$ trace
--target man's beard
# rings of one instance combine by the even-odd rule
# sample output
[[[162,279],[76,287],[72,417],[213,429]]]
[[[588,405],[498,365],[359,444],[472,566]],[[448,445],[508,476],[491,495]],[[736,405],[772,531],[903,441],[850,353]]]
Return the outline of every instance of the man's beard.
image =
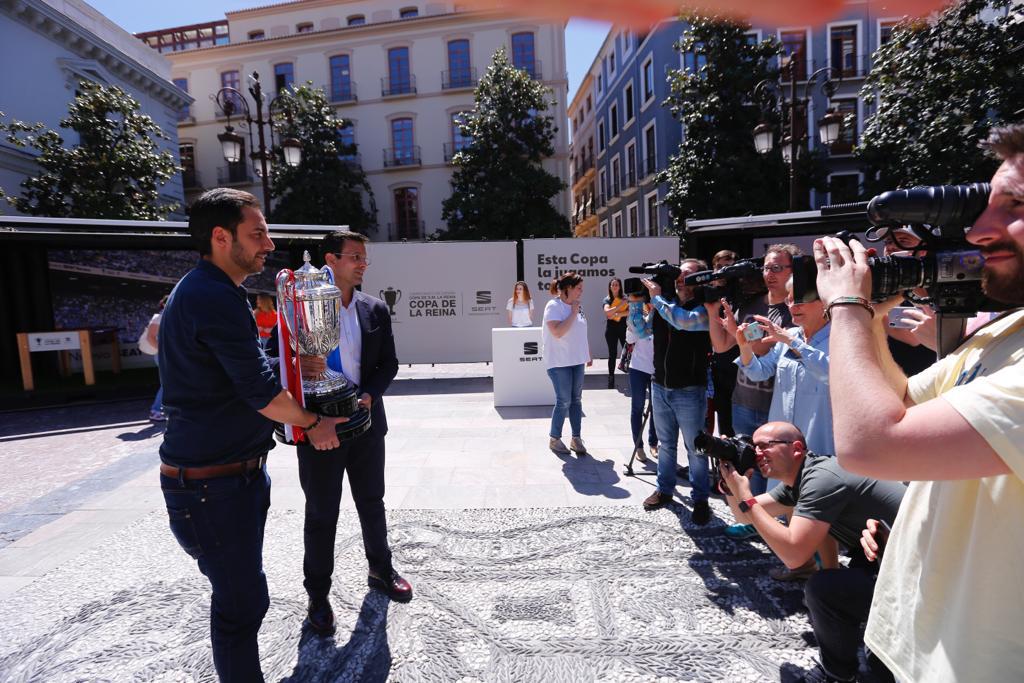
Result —
[[[987,245],[982,252],[1007,251],[1012,251],[1014,255],[1012,263],[1014,267],[1008,272],[996,272],[992,269],[984,268],[982,276],[982,289],[989,298],[1005,304],[1016,305],[1024,304],[1024,248],[1014,240],[1006,240],[998,243]]]
[[[248,275],[253,275],[261,273],[264,268],[264,262],[260,260],[260,254],[254,254],[251,258],[247,258],[239,243],[235,242],[232,246],[230,254],[233,263],[241,269]]]

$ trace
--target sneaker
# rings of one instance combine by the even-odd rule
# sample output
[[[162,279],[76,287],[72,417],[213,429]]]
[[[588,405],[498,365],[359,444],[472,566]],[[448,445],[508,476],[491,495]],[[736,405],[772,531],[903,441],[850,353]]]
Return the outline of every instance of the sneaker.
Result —
[[[637,460],[643,463],[648,463],[649,460],[642,446],[635,450],[634,454],[636,459]]]
[[[708,501],[695,501],[691,517],[693,523],[700,526],[706,525],[710,521],[711,513],[710,507]]]
[[[769,571],[769,575],[772,579],[783,582],[791,582],[805,580],[815,573],[818,569],[816,564],[813,560],[798,568],[791,570],[784,566],[775,568]]]
[[[155,422],[162,422],[167,420],[167,415],[161,410],[156,411],[150,411],[149,416],[149,420]]]
[[[728,538],[739,541],[744,540],[760,536],[753,524],[732,524],[724,529],[724,533]]]
[[[549,447],[552,452],[558,455],[570,455],[570,450],[565,445],[560,438],[551,437],[549,440]]]
[[[575,452],[578,456],[582,456],[587,455],[586,449],[580,437],[572,437],[569,447],[571,451]]]
[[[801,677],[797,679],[797,683],[842,683],[849,680],[851,683],[856,679],[842,679],[834,677],[827,673],[819,663],[812,669],[808,671]]]
[[[656,445],[650,445],[650,451],[651,455],[654,459],[658,457],[658,445],[654,444]]]

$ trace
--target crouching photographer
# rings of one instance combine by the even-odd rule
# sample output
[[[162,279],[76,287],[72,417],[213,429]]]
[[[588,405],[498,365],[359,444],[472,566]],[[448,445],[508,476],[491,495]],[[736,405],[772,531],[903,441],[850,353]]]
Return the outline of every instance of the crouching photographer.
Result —
[[[820,548],[826,568],[812,575],[805,586],[805,600],[821,657],[820,672],[812,671],[806,680],[853,681],[857,676],[862,624],[868,615],[876,578],[876,568],[865,556],[859,541],[869,518],[893,523],[906,488],[900,483],[879,481],[844,471],[835,458],[808,452],[804,435],[794,425],[784,422],[768,422],[756,431],[745,453],[732,442],[703,435],[699,441],[707,453],[718,460],[727,499],[738,522],[752,524],[772,550],[791,570],[805,565]],[[752,456],[763,475],[783,482],[765,494],[752,496],[749,481],[735,467],[748,468]],[[837,568],[834,546],[830,538],[848,550],[851,558],[848,568]],[[783,526],[775,517],[792,510],[791,524]],[[877,676],[892,680],[882,665],[873,667]]]
[[[830,375],[837,456],[843,469],[879,479],[912,481],[883,556],[865,636],[866,643],[901,681],[1019,681],[1024,667],[1024,630],[1019,626],[1024,600],[1017,560],[1024,543],[1024,352],[1024,215],[1024,124],[994,130],[986,145],[1002,162],[992,179],[987,202],[967,223],[966,238],[982,255],[981,289],[986,297],[1014,308],[988,323],[932,367],[907,379],[892,360],[879,322],[867,302],[874,290],[869,256],[861,243],[828,238],[816,241],[817,291],[831,313],[833,330]]]

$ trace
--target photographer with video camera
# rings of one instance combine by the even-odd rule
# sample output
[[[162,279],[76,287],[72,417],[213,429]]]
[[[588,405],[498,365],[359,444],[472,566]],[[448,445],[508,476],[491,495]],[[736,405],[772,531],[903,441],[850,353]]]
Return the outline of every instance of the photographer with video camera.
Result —
[[[657,509],[671,502],[677,481],[677,445],[680,431],[687,454],[693,506],[692,519],[695,524],[704,526],[710,519],[711,513],[707,498],[711,492],[707,459],[696,451],[694,439],[704,426],[707,409],[707,378],[710,349],[707,308],[694,299],[694,289],[683,284],[686,276],[708,268],[699,259],[684,259],[678,268],[663,262],[630,269],[631,272],[642,272],[655,276],[643,281],[649,292],[654,311],[646,317],[635,308],[630,311],[630,324],[640,338],[654,336],[654,375],[652,383],[652,405],[659,444],[657,490],[642,503],[647,510]]]
[[[882,479],[912,481],[892,531],[880,569],[864,641],[901,681],[1018,681],[1024,668],[1024,631],[1019,624],[1024,601],[1016,559],[1024,542],[1024,371],[1024,235],[1024,124],[994,129],[985,146],[1001,160],[983,209],[967,221],[966,241],[982,251],[981,290],[988,299],[1017,308],[1003,313],[927,370],[907,379],[893,362],[869,301],[874,286],[868,253],[860,243],[827,238],[816,241],[817,290],[832,317],[835,360],[830,369],[838,460],[848,471]]]
[[[728,487],[727,500],[737,521],[752,524],[774,553],[792,570],[809,562],[817,550],[823,556],[825,567],[809,579],[805,587],[805,600],[821,655],[820,671],[811,671],[804,680],[854,681],[858,671],[858,651],[861,644],[860,626],[867,617],[876,579],[876,566],[867,560],[859,540],[869,518],[892,524],[906,489],[902,483],[879,481],[844,471],[835,458],[808,451],[806,438],[798,428],[787,422],[768,422],[755,432],[751,443],[757,466],[764,476],[782,482],[768,492],[755,496],[743,471],[750,466],[750,450],[744,453],[725,440],[704,435],[699,443],[718,463],[723,483]],[[846,569],[837,566],[833,540],[850,551],[850,563]],[[789,526],[780,525],[775,517],[788,512],[793,515]],[[872,666],[875,673],[892,680],[883,666]]]
[[[803,253],[793,244],[772,244],[766,251],[761,270],[765,293],[737,301],[713,302],[709,312],[711,316],[710,336],[715,354],[727,354],[734,351],[738,357],[736,330],[739,324],[752,322],[755,315],[765,316],[781,328],[789,328],[794,324],[786,302],[787,292],[786,285],[792,269],[793,258]],[[735,388],[732,393],[732,416],[731,425],[733,433],[750,435],[759,427],[768,421],[774,386],[774,375],[757,382],[743,373],[738,373]],[[725,528],[726,535],[737,540],[751,537],[757,534],[750,525],[735,524]],[[754,355],[762,356],[770,351],[773,344],[762,339],[751,342]],[[752,490],[758,495],[767,489],[767,481],[756,471],[752,478]]]

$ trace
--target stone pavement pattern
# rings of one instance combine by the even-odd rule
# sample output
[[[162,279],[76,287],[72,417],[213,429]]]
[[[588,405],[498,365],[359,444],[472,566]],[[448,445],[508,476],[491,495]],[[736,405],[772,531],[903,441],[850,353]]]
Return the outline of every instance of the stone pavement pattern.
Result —
[[[305,605],[301,568],[301,514],[295,511],[273,512],[268,522],[265,562],[272,602],[259,636],[264,670],[269,681],[670,681],[773,681],[811,665],[812,653],[802,635],[810,629],[800,607],[801,585],[775,583],[765,575],[774,562],[761,544],[734,544],[713,528],[692,526],[681,506],[648,514],[635,507],[433,511],[403,510],[391,513],[391,533],[396,562],[418,591],[410,605],[390,604],[381,594],[367,590],[358,521],[352,512],[342,517],[332,601],[340,619],[336,639],[319,639],[301,631]],[[0,680],[213,681],[208,634],[208,589],[205,580],[169,537],[163,513],[156,511],[0,604]]]
[[[292,447],[279,446],[271,452],[272,504],[266,557],[273,604],[265,628],[265,667],[295,680],[316,680],[331,671],[360,671],[365,680],[382,680],[373,664],[388,661],[392,680],[435,680],[420,653],[437,650],[468,668],[469,680],[561,680],[564,665],[583,680],[618,680],[647,660],[662,662],[664,680],[726,680],[706,668],[722,660],[715,648],[733,648],[744,665],[734,671],[737,680],[779,680],[781,661],[807,665],[814,650],[792,639],[808,628],[803,614],[794,615],[800,590],[765,584],[766,569],[778,564],[762,545],[734,544],[719,534],[731,515],[719,504],[711,526],[688,533],[680,525],[689,511],[643,513],[639,504],[653,489],[653,477],[627,478],[620,472],[631,451],[626,393],[605,388],[603,371],[587,372],[583,434],[590,456],[557,458],[546,449],[550,407],[494,408],[489,366],[478,365],[403,367],[388,394],[387,504],[396,551],[418,594],[411,606],[393,605],[365,588],[365,569],[351,512],[343,517],[334,600],[341,621],[337,643],[303,642],[299,657],[298,624],[305,606],[301,590],[301,495]],[[207,583],[168,533],[156,469],[162,429],[143,420],[149,402],[137,401],[0,415],[0,594],[0,680],[205,680],[209,675]],[[445,554],[417,555],[433,542],[447,548],[472,547],[477,559],[509,556],[495,564],[435,562]],[[529,655],[539,646],[508,629],[543,622],[544,646],[565,650],[553,660]],[[46,676],[32,666],[50,666],[34,653],[50,652],[54,666],[94,667],[67,678]],[[457,635],[467,652],[445,650],[432,629],[435,621]],[[784,655],[747,661],[741,651],[777,649]],[[587,673],[604,647],[614,654],[592,677]],[[661,616],[646,629],[636,613],[649,607]],[[359,616],[359,625],[348,648],[337,652]],[[691,642],[692,626],[716,638]],[[647,532],[659,541],[664,558],[644,540]],[[611,519],[603,526],[586,526],[589,516]],[[163,632],[182,639],[169,650]],[[114,666],[124,667],[125,677],[103,673]],[[540,547],[528,546],[524,537],[536,536]],[[385,632],[389,655],[379,657]],[[354,509],[346,490],[342,509]],[[759,602],[760,591],[776,597]],[[750,617],[737,622],[735,609]],[[450,550],[464,559],[472,553]]]

